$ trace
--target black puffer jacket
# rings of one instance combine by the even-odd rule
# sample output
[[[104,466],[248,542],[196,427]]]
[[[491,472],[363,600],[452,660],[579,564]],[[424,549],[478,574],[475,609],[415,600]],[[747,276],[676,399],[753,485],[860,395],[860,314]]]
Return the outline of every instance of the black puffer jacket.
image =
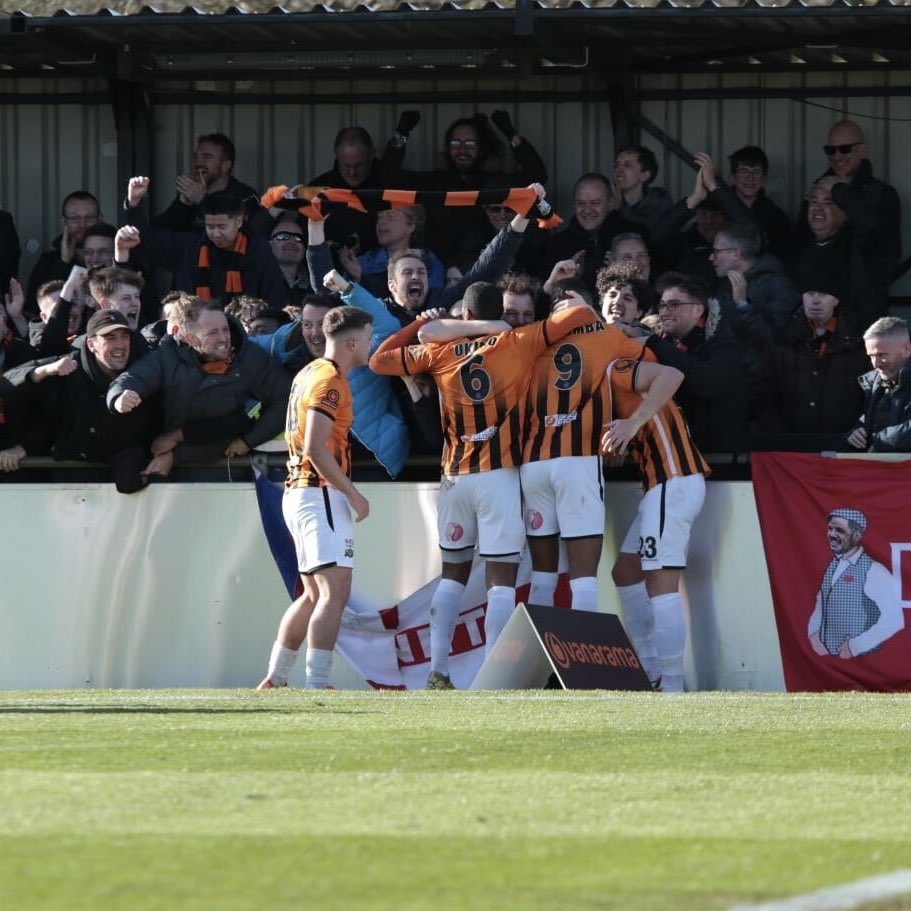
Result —
[[[109,412],[106,403],[106,395],[112,381],[99,367],[94,355],[84,344],[74,350],[79,369],[66,376],[49,378],[40,383],[32,383],[31,376],[36,367],[59,360],[55,357],[27,362],[5,374],[4,379],[17,389],[19,407],[27,413],[28,423],[21,440],[29,455],[51,454],[58,460],[81,460],[109,463],[118,490],[125,493],[135,492],[145,485],[141,472],[152,456],[148,445],[161,428],[160,400],[152,395],[139,407],[124,415]],[[127,370],[140,358],[143,352],[132,348]]]
[[[169,337],[164,338],[158,348],[138,361],[113,382],[107,396],[109,409],[123,392],[134,389],[142,398],[162,392],[165,430],[186,429],[191,425],[229,419],[225,425],[226,435],[213,443],[189,438],[177,447],[174,458],[177,463],[210,461],[221,457],[229,440],[240,435],[251,449],[277,435],[283,430],[291,381],[286,370],[260,347],[249,343],[240,323],[228,317],[235,356],[226,374],[207,374],[202,370],[200,358],[194,349]],[[259,413],[259,418],[247,417]]]
[[[897,386],[891,396],[889,412],[886,424],[882,429],[872,432],[868,429],[868,437],[871,452],[911,452],[911,364],[907,364],[900,372]],[[865,396],[862,423],[865,428],[874,428],[877,408],[885,389],[877,371],[873,370],[860,377],[859,382]]]
[[[717,300],[710,299],[705,329],[698,325],[677,343],[669,337],[654,335],[646,339],[646,346],[652,349],[660,363],[675,367],[685,374],[675,399],[683,413],[695,442],[703,453],[740,453],[748,449],[747,427],[748,403],[745,363],[742,347],[720,317]]]

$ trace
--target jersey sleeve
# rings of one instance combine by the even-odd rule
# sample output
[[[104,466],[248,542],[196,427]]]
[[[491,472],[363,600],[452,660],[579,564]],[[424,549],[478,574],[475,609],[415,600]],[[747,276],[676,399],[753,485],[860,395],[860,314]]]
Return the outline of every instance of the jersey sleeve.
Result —
[[[315,410],[334,421],[339,413],[348,406],[347,397],[347,392],[340,377],[336,375],[320,376],[312,383],[306,403],[306,410]]]
[[[398,376],[409,376],[422,373],[429,372],[434,359],[431,346],[419,344],[396,348],[372,354],[370,368],[375,372],[383,375]]]
[[[641,343],[629,338],[620,330],[613,326],[608,325],[607,328],[616,358],[627,359],[637,361],[644,361],[657,362],[653,352]]]

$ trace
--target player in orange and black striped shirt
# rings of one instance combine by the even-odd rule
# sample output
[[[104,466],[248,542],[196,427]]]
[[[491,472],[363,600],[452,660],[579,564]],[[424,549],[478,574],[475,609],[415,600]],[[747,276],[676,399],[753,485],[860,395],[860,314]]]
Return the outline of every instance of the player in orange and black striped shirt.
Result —
[[[303,367],[294,379],[288,405],[285,437],[289,453],[287,487],[323,487],[327,483],[306,454],[305,435],[308,411],[312,409],[332,421],[327,447],[346,477],[350,477],[351,456],[348,432],[353,421],[352,398],[350,385],[338,365],[332,360],[320,358]]]
[[[438,515],[438,527],[443,560],[442,578],[431,604],[431,675],[427,684],[432,687],[448,685],[448,655],[452,633],[476,545],[480,556],[486,560],[488,599],[486,630],[489,649],[514,609],[517,566],[525,538],[522,521],[518,471],[521,454],[521,405],[535,359],[551,344],[590,319],[590,314],[570,308],[542,322],[513,329],[498,320],[502,313],[502,295],[494,285],[477,282],[468,288],[463,299],[463,321],[443,320],[411,324],[387,339],[369,361],[374,372],[399,376],[430,372],[439,388],[445,441]],[[408,345],[420,331],[423,344]]]
[[[629,421],[642,402],[650,365],[621,359],[607,369],[611,418],[602,441],[607,453],[622,453],[626,445],[639,470],[645,492],[637,514],[622,544],[612,572],[623,606],[627,629],[644,669],[654,684],[665,690],[683,689],[683,656],[686,636],[685,615],[679,592],[680,579],[685,565],[691,527],[705,500],[705,477],[711,470],[694,444],[678,407],[671,400],[643,425],[633,427]]]
[[[312,362],[295,377],[287,413],[286,438],[289,449],[289,474],[282,506],[285,521],[294,540],[303,592],[285,612],[270,657],[269,670],[258,689],[284,686],[303,640],[307,638],[306,687],[319,689],[327,686],[341,614],[350,594],[354,549],[351,509],[359,522],[369,514],[369,504],[350,481],[350,456],[348,433],[353,419],[352,396],[347,376],[353,368],[366,365],[373,342],[371,314],[355,307],[338,307],[328,310],[322,323],[326,341],[325,357]]]
[[[582,280],[571,278],[559,282],[554,291],[560,296],[573,289],[588,305],[589,321],[552,346],[535,364],[525,408],[526,433],[521,474],[526,531],[533,564],[530,603],[552,605],[558,574],[558,535],[566,545],[573,608],[597,611],[597,569],[603,546],[604,511],[600,443],[606,416],[602,393],[607,365],[618,358],[655,358],[617,328],[604,325],[591,307],[590,295]],[[668,400],[683,377],[678,371],[668,371],[669,383],[654,392],[664,396],[654,407]]]
[[[387,340],[371,359],[370,366],[375,372],[403,376],[427,373],[432,375],[440,391],[442,419],[445,441],[442,469],[444,475],[470,474],[520,465],[522,458],[521,405],[535,359],[553,342],[591,319],[591,315],[573,314],[568,310],[546,320],[484,337],[465,337],[441,343],[404,346],[392,340],[411,329],[408,339],[413,338],[423,326],[414,324]],[[470,321],[463,324],[467,333],[477,332]]]

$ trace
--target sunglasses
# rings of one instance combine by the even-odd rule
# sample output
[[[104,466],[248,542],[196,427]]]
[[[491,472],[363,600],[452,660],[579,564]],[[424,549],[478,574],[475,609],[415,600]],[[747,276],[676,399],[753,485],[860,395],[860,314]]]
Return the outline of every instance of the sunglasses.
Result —
[[[286,241],[291,240],[297,243],[304,244],[304,238],[302,234],[286,231],[280,231],[271,236],[270,240],[283,242]]]
[[[493,204],[485,206],[485,210],[490,214],[495,215],[502,215],[503,213],[514,214],[513,210],[503,205]]]
[[[465,140],[452,139],[449,143],[450,149],[456,149],[463,147],[468,150],[472,150],[477,149],[479,145],[478,141],[469,139]]]
[[[823,145],[823,151],[827,156],[831,156],[837,153],[844,155],[849,154],[855,146],[862,144],[859,140],[855,142],[836,145]]]

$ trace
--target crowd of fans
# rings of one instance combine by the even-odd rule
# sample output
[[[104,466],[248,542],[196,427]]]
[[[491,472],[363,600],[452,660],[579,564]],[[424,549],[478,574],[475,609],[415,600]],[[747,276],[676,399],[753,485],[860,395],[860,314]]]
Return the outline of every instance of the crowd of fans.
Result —
[[[659,163],[646,147],[621,148],[611,174],[585,173],[575,182],[572,214],[559,229],[547,230],[500,203],[483,206],[332,207],[326,220],[311,220],[286,208],[263,208],[256,190],[234,178],[235,145],[222,133],[198,137],[190,174],[176,176],[174,201],[161,214],[148,211],[149,178],[131,178],[118,217],[106,221],[92,192],[76,189],[61,202],[61,233],[37,261],[25,286],[18,280],[20,249],[13,219],[0,210],[0,473],[11,473],[31,454],[107,463],[119,490],[130,492],[182,465],[244,455],[281,433],[292,375],[326,350],[321,318],[342,301],[372,313],[376,345],[429,307],[451,312],[474,281],[498,283],[505,320],[516,327],[547,315],[551,291],[568,279],[581,281],[597,310],[686,376],[677,397],[698,446],[706,453],[742,453],[757,449],[910,451],[911,443],[911,344],[906,323],[889,315],[889,290],[901,256],[900,205],[896,190],[873,176],[863,131],[855,122],[834,123],[820,150],[820,176],[808,189],[802,209],[791,217],[764,193],[770,165],[762,149],[751,145],[730,153],[725,175],[709,155],[700,152],[692,191],[678,202],[656,184]],[[380,156],[363,127],[345,127],[335,138],[333,167],[309,184],[349,189],[410,189],[436,201],[441,191],[503,189],[547,182],[547,166],[504,111],[459,119],[447,129],[437,169],[427,172],[405,170],[408,137],[421,118],[406,110]],[[351,376],[356,411],[351,441],[362,478],[396,478],[411,454],[438,454],[442,443],[435,386],[423,378],[382,378],[362,367]],[[163,275],[174,289],[159,298]]]

